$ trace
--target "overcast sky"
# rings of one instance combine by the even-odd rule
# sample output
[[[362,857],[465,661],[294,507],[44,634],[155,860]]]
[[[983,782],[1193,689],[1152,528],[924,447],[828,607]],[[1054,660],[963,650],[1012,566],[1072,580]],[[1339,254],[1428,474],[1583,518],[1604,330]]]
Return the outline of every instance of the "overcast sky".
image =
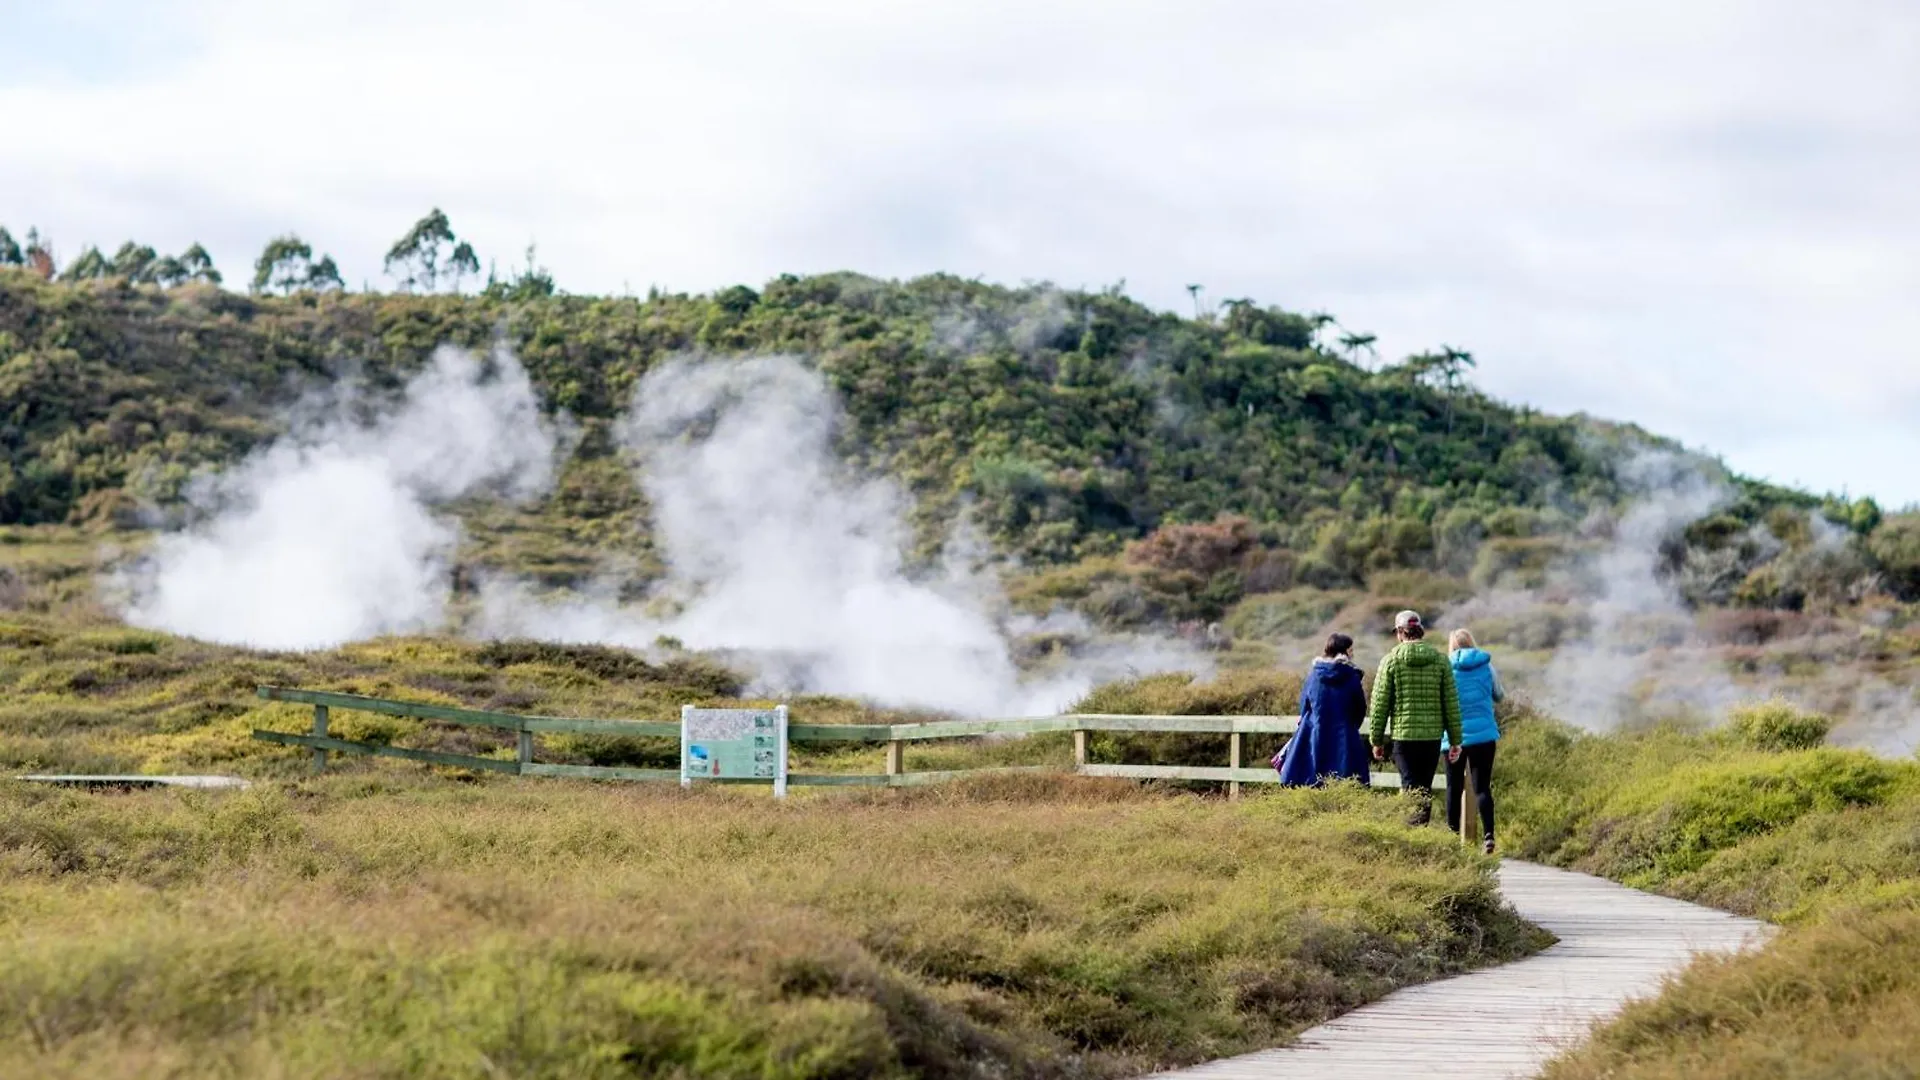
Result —
[[[891,278],[931,272],[1126,290],[1154,307],[1189,310],[1185,287],[1334,314],[1349,328],[1377,333],[1388,358],[1445,342],[1475,352],[1480,386],[1509,400],[1633,421],[1723,456],[1742,472],[1904,504],[1920,501],[1920,5],[1908,0],[1497,3],[1024,0],[585,2],[0,0],[0,225],[42,228],[62,258],[133,237],[169,252],[200,240],[235,281],[271,234],[293,230],[336,258],[350,284],[381,284],[380,255],[430,205],[505,270],[531,242],[567,291],[696,291],[793,272],[851,269]]]

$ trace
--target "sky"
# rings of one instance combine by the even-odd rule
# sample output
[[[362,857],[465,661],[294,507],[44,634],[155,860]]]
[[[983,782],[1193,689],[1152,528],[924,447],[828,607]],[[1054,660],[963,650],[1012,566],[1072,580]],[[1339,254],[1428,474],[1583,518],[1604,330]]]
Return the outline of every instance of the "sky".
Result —
[[[1920,11],[1912,0],[1624,0],[1559,2],[976,0],[643,3],[319,0],[284,5],[221,0],[0,0],[0,226],[41,229],[62,259],[134,238],[168,252],[203,242],[232,281],[242,279],[268,237],[292,230],[335,258],[350,286],[386,286],[381,255],[430,206],[506,273],[530,245],[568,292],[691,291],[843,268],[889,278],[944,271],[998,282],[1124,289],[1155,308],[1191,311],[1187,290],[1334,314],[1346,328],[1377,334],[1387,360],[1445,343],[1473,351],[1482,389],[1512,402],[1631,421],[1717,455],[1745,474],[1904,505],[1920,502]]]

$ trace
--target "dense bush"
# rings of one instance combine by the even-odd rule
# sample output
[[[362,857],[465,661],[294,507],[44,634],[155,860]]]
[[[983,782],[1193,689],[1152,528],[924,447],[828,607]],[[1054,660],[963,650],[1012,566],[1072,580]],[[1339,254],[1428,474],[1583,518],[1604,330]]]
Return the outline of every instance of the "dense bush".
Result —
[[[173,498],[195,466],[230,459],[272,434],[291,396],[353,372],[377,390],[393,388],[443,342],[480,348],[500,339],[519,354],[549,405],[590,424],[619,414],[639,377],[666,357],[689,351],[794,353],[809,357],[842,395],[850,428],[841,448],[859,465],[897,475],[935,520],[965,501],[998,543],[1050,562],[1109,552],[1165,523],[1205,523],[1229,513],[1276,529],[1261,545],[1304,551],[1314,543],[1315,510],[1354,523],[1335,556],[1347,578],[1432,557],[1438,520],[1452,543],[1481,531],[1472,521],[1510,504],[1542,506],[1550,499],[1606,497],[1611,473],[1583,444],[1581,423],[1511,410],[1461,385],[1438,386],[1394,367],[1373,374],[1278,326],[1307,325],[1298,315],[1249,307],[1222,321],[1160,314],[1116,294],[999,288],[940,275],[897,284],[849,275],[779,278],[762,289],[624,299],[490,292],[476,297],[296,291],[292,296],[240,296],[203,283],[166,289],[117,276],[52,284],[27,271],[0,268],[0,522],[110,520],[136,500]]]
[[[1774,702],[1739,711],[1728,734],[1660,728],[1610,736],[1579,733],[1538,716],[1510,716],[1500,759],[1501,815],[1520,852],[1788,926],[1764,950],[1698,962],[1657,996],[1634,1005],[1546,1070],[1552,1080],[1740,1080],[1757,1075],[1792,1080],[1909,1075],[1920,1042],[1920,864],[1920,764],[1816,747],[1825,720]]]
[[[1303,588],[1280,593],[1251,596],[1241,601],[1228,615],[1225,626],[1234,637],[1271,642],[1310,637],[1320,632],[1335,615],[1360,596],[1357,592]]]
[[[1303,675],[1268,671],[1243,671],[1224,674],[1214,680],[1200,680],[1191,674],[1171,673],[1112,683],[1098,687],[1067,711],[1074,713],[1142,715],[1254,715],[1287,716],[1296,713]],[[1229,735],[1097,732],[1089,737],[1089,750],[1096,761],[1127,764],[1173,764],[1223,766],[1229,762]],[[1243,765],[1254,766],[1265,762],[1285,742],[1281,736],[1243,735]]]
[[[1832,728],[1832,720],[1826,716],[1801,710],[1790,703],[1778,699],[1741,706],[1731,711],[1729,726],[1734,735],[1747,745],[1763,750],[1804,750],[1819,746]]]

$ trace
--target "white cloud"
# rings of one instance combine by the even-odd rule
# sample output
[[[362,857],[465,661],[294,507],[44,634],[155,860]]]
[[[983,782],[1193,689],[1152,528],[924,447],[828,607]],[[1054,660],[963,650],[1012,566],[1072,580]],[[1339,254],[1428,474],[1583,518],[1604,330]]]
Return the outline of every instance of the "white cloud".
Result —
[[[293,228],[338,258],[349,282],[378,281],[385,246],[431,204],[504,266],[533,239],[565,288],[704,288],[792,271],[851,268],[889,276],[930,271],[1101,286],[1119,279],[1156,306],[1184,307],[1184,284],[1334,313],[1401,353],[1445,341],[1475,350],[1489,390],[1546,407],[1628,418],[1725,453],[1734,466],[1902,502],[1920,500],[1912,460],[1920,310],[1920,11],[1904,0],[1566,4],[1263,3],[929,2],[514,4],[484,2],[85,4],[59,19],[0,1],[0,24],[22,26],[35,63],[0,77],[0,219],[43,226],[68,252],[133,236],[170,249],[201,239],[236,278],[269,234]]]

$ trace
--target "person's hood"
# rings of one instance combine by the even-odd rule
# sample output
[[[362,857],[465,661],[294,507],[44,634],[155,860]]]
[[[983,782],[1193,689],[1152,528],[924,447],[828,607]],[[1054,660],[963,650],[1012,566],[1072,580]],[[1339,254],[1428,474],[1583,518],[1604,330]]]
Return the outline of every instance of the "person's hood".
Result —
[[[1322,657],[1315,660],[1311,673],[1313,678],[1322,683],[1332,685],[1348,682],[1359,682],[1362,676],[1360,669],[1350,661],[1343,659],[1334,659]]]
[[[1423,641],[1409,641],[1401,644],[1394,650],[1401,655],[1401,662],[1410,667],[1423,667],[1446,662],[1445,658],[1437,649]]]
[[[1470,647],[1454,651],[1451,655],[1451,665],[1457,671],[1465,671],[1477,669],[1485,666],[1491,662],[1490,654],[1478,648]]]

